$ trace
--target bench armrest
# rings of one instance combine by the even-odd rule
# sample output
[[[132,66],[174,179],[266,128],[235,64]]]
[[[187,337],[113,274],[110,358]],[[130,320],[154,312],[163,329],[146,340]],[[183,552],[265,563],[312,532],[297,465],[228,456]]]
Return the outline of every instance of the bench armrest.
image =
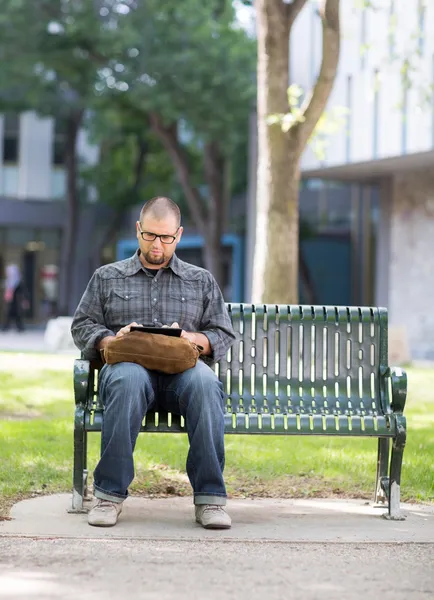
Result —
[[[80,405],[85,407],[89,396],[90,374],[91,374],[90,361],[81,359],[76,359],[74,362],[73,378],[74,382],[74,394],[76,407]]]
[[[406,402],[407,392],[407,376],[406,372],[402,368],[394,367],[390,369],[391,380],[392,394],[392,398],[391,407],[394,413],[403,413]]]

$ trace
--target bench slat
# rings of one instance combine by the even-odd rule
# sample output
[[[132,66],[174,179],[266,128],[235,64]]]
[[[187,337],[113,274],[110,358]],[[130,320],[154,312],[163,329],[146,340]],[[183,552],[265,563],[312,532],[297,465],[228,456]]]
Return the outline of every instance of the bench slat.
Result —
[[[363,418],[357,417],[351,417],[351,424],[348,417],[342,416],[337,417],[331,416],[324,417],[320,416],[298,415],[244,414],[225,413],[225,434],[233,433],[240,434],[244,433],[271,434],[299,434],[353,436],[360,437],[396,437],[396,423],[394,417],[367,417]],[[156,413],[149,413],[140,431],[149,432],[169,433],[174,432],[185,433],[185,424],[178,415],[172,415],[168,420],[166,414],[156,415]],[[92,416],[87,412],[85,416],[85,431],[101,431],[102,417],[103,412],[99,411]]]
[[[230,305],[237,340],[229,356],[220,361],[219,373],[225,385],[231,410],[235,412],[242,410],[248,412],[252,406],[257,411],[315,413],[316,407],[325,400],[327,409],[334,413],[361,415],[382,413],[379,384],[380,330],[379,310],[375,308],[312,306],[302,307],[298,306]]]

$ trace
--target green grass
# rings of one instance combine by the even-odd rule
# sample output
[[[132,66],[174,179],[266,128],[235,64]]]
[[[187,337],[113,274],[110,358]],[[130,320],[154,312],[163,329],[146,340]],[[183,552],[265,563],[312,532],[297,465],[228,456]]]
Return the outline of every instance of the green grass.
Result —
[[[11,505],[16,500],[38,494],[70,491],[72,475],[72,438],[74,405],[72,391],[72,357],[6,354],[0,354],[0,515],[6,516]],[[232,496],[281,497],[347,496],[371,498],[375,479],[377,441],[373,440],[297,436],[279,437],[226,435],[227,460],[225,474],[228,492]],[[409,396],[406,409],[408,424],[408,440],[404,458],[401,492],[404,501],[434,502],[434,401],[432,397],[434,374],[432,370],[409,368]],[[186,435],[160,434],[139,435],[135,456],[137,476],[131,488],[132,493],[151,495],[190,494],[191,490],[184,470],[188,444]],[[89,434],[89,467],[92,472],[98,458],[100,435]]]

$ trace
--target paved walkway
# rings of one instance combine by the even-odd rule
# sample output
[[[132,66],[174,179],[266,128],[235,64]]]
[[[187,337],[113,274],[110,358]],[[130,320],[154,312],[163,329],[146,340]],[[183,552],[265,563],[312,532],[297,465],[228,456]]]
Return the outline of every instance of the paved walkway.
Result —
[[[0,351],[25,352],[50,353],[54,352],[47,347],[44,340],[44,330],[40,329],[28,329],[21,333],[14,330],[11,330],[7,332],[0,331]],[[78,354],[79,350],[66,350],[62,351],[56,351],[56,353],[65,354]]]
[[[70,496],[62,494],[35,498],[18,503],[11,511],[12,520],[0,522],[0,600],[109,600],[113,598],[175,600],[293,600],[434,600],[434,506],[402,506],[407,519],[401,522],[387,521],[380,516],[385,511],[361,500],[348,501],[326,500],[231,500],[228,507],[234,524],[230,531],[206,531],[194,522],[191,498],[150,499],[131,497],[127,501],[117,526],[111,529],[88,527],[85,514],[68,514]],[[29,331],[22,334],[0,332],[0,350],[45,353],[43,331]],[[70,370],[77,351],[49,358],[52,367]],[[2,354],[0,369],[8,370],[22,368],[16,354]],[[36,357],[30,362],[33,369],[46,357]]]
[[[68,514],[70,496],[63,494],[36,498],[18,503],[11,511],[12,520],[0,523],[0,598],[4,600],[37,598],[44,599],[104,600],[117,597],[189,600],[193,598],[259,600],[267,599],[328,600],[378,600],[431,600],[434,596],[434,506],[403,505],[406,521],[390,522],[380,516],[385,511],[363,501],[311,500],[231,500],[228,505],[233,521],[233,529],[226,531],[206,531],[194,522],[191,498],[148,499],[131,497],[125,503],[118,525],[113,528],[88,527],[85,514]]]

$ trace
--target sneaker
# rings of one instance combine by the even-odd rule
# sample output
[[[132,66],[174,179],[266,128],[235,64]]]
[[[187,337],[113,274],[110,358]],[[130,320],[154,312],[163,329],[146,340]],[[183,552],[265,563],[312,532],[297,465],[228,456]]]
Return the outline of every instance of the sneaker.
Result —
[[[226,511],[224,506],[218,505],[196,505],[195,510],[196,522],[197,522],[207,529],[229,529],[231,526],[231,519]]]
[[[116,525],[119,515],[122,511],[122,502],[118,503],[111,501],[100,499],[99,498],[96,504],[88,514],[88,524],[94,526],[107,527]]]

